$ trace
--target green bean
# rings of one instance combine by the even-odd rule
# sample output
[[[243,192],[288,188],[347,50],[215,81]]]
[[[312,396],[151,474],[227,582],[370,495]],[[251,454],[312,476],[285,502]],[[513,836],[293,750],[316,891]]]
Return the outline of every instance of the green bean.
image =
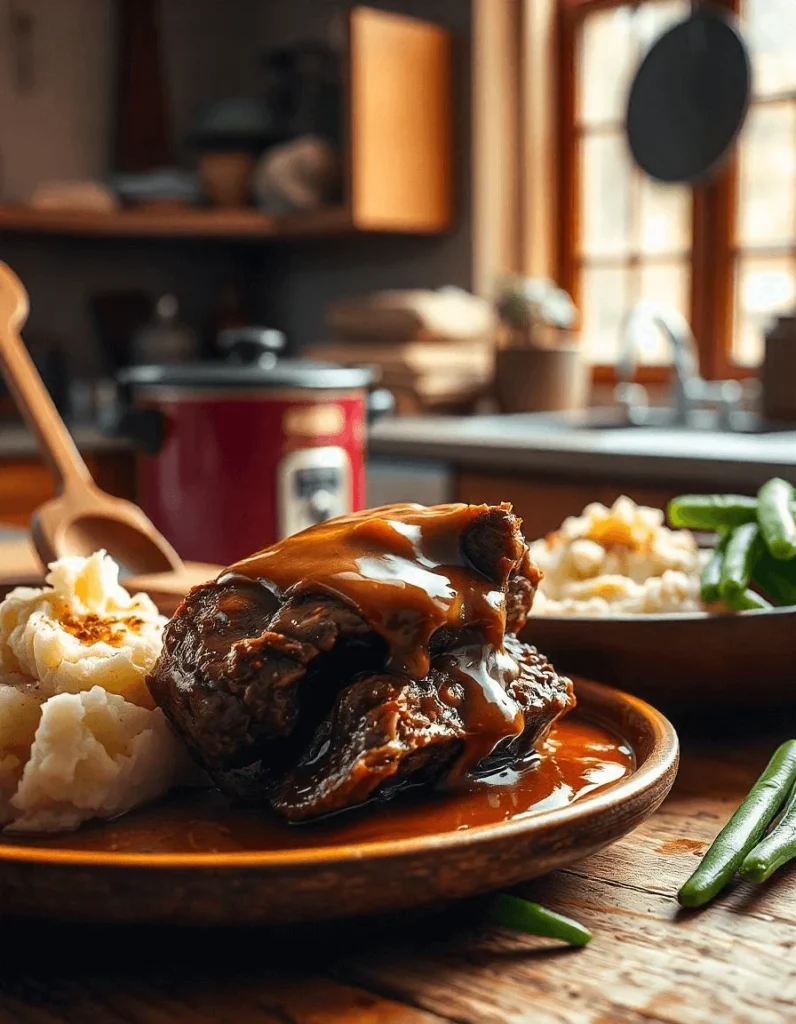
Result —
[[[757,523],[746,523],[736,528],[730,535],[725,549],[721,572],[719,588],[721,597],[732,606],[732,601],[738,599],[749,586],[755,566],[763,554],[764,548]]]
[[[573,946],[583,946],[592,940],[592,934],[580,924],[572,919],[549,910],[537,904],[509,894],[501,893],[492,897],[487,907],[487,915],[495,924],[517,931],[561,940]]]
[[[796,740],[789,740],[779,747],[745,799],[716,838],[696,870],[684,884],[678,894],[679,903],[686,907],[698,907],[710,901],[728,884],[748,853],[754,848],[785,801],[796,780]]]
[[[738,593],[733,593],[727,602],[729,607],[734,611],[755,610],[761,610],[770,609],[774,606],[767,599],[752,590],[746,590]]]
[[[668,517],[672,526],[701,530],[717,530],[723,527],[734,527],[757,520],[757,499],[741,495],[724,494],[726,495],[684,495],[672,500],[668,507]]]
[[[720,598],[720,592],[719,587],[721,574],[728,537],[723,535],[714,549],[709,560],[703,570],[701,581],[701,599],[706,604],[716,603]]]
[[[796,522],[791,506],[796,497],[796,491],[791,484],[780,478],[773,478],[763,485],[758,493],[758,509],[757,514],[762,536],[770,552],[776,559],[785,561],[796,557]]]
[[[761,557],[753,572],[753,580],[774,604],[780,606],[796,605],[796,560],[786,563],[775,560],[767,550]]]
[[[771,831],[747,855],[741,864],[740,873],[745,880],[758,883],[764,882],[779,868],[796,856],[796,784],[792,788],[779,820]]]

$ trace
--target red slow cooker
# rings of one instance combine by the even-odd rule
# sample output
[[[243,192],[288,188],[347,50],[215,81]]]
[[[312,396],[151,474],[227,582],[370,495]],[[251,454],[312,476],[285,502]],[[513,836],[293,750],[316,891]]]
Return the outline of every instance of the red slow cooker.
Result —
[[[363,507],[365,496],[364,464],[370,370],[296,360],[277,360],[261,343],[268,332],[239,332],[238,339],[225,339],[237,361],[169,366],[142,366],[125,369],[118,375],[125,410],[119,427],[138,442],[137,480],[139,504],[184,558],[227,564],[320,521]],[[375,392],[376,405],[390,396]]]

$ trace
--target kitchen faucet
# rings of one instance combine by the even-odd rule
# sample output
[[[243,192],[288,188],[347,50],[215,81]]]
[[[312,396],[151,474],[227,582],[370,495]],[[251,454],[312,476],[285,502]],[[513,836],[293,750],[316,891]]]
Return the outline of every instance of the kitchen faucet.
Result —
[[[620,351],[616,369],[620,382],[615,390],[616,399],[625,407],[628,419],[632,423],[644,423],[648,416],[649,403],[647,389],[633,381],[639,353],[650,330],[657,330],[669,343],[672,356],[671,401],[671,414],[670,423],[682,426],[688,424],[694,411],[709,405],[715,406],[720,427],[727,429],[731,426],[732,414],[742,408],[743,389],[739,382],[731,380],[719,381],[704,381],[699,372],[697,343],[687,320],[674,309],[651,302],[643,301],[634,305],[625,316],[620,331]]]

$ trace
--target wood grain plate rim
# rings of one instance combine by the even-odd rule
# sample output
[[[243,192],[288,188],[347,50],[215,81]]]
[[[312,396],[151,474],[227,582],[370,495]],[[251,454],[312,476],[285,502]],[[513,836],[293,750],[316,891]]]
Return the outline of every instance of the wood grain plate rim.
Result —
[[[69,865],[79,868],[142,868],[154,870],[187,869],[197,872],[252,868],[263,870],[312,866],[329,870],[367,859],[411,857],[419,854],[470,848],[484,842],[510,840],[513,836],[526,838],[532,833],[586,822],[659,786],[669,776],[673,779],[679,758],[679,742],[674,728],[664,715],[645,701],[609,686],[578,677],[575,681],[580,704],[587,718],[615,730],[623,715],[633,714],[642,719],[651,737],[651,747],[641,763],[631,775],[610,786],[567,806],[499,823],[473,827],[466,830],[425,835],[402,840],[379,840],[366,843],[283,851],[252,851],[228,853],[128,853],[86,850],[63,850],[33,846],[0,844],[0,864],[11,862],[30,864]]]

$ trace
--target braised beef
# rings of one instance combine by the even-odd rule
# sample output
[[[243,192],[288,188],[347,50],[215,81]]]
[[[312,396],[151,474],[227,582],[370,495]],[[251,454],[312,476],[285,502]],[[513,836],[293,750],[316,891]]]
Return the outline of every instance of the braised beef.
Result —
[[[539,577],[510,506],[422,506],[402,505],[341,517],[293,537],[229,568],[217,580],[191,590],[166,628],[163,652],[147,682],[155,699],[186,740],[194,756],[228,791],[265,801],[286,819],[297,821],[338,810],[407,786],[460,780],[497,760],[504,763],[523,759],[546,734],[554,720],[574,703],[571,686],[532,648],[513,635],[525,624]]]

